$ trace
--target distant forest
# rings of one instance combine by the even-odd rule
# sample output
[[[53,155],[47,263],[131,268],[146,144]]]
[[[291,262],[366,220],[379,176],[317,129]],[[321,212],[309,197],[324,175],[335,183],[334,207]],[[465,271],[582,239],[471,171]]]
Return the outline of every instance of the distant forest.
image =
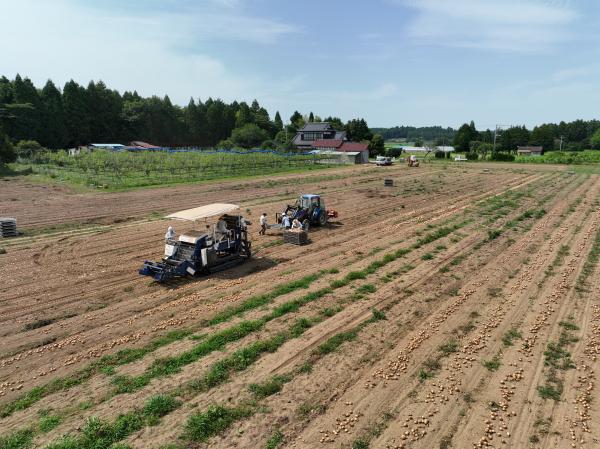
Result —
[[[49,149],[63,149],[96,142],[103,143],[126,143],[136,140],[145,141],[162,146],[174,147],[178,146],[211,147],[217,146],[250,148],[258,146],[269,148],[287,149],[298,128],[308,121],[321,121],[320,117],[311,114],[304,116],[297,111],[291,116],[286,127],[278,111],[272,119],[266,109],[255,100],[249,105],[245,102],[226,103],[220,99],[209,98],[204,101],[190,99],[189,103],[183,107],[173,104],[167,95],[162,98],[155,96],[144,98],[135,91],[120,93],[107,87],[102,81],[92,81],[85,87],[72,80],[66,83],[61,91],[50,79],[41,89],[36,88],[30,79],[17,75],[13,81],[0,76],[0,138],[5,135],[14,143],[33,140]],[[372,135],[364,119],[353,119],[344,124],[337,117],[326,117],[338,129],[345,129],[351,139],[362,141],[371,140]]]
[[[515,152],[518,146],[542,146],[544,151],[562,150],[569,151],[576,151],[588,149],[600,149],[600,120],[577,120],[570,122],[562,121],[558,124],[542,124],[529,130],[524,126],[514,126],[497,130],[495,151],[510,152]],[[453,140],[454,147],[459,151],[482,153],[488,153],[494,149],[494,131],[488,129],[484,131],[478,131],[473,120],[469,124],[465,123],[457,130]]]
[[[440,126],[417,127],[409,126],[396,126],[389,128],[371,128],[373,133],[381,134],[386,140],[393,139],[405,139],[409,141],[421,140],[430,141],[441,139],[451,143],[456,131],[452,127],[444,128]]]
[[[346,131],[349,139],[357,141],[370,141],[371,156],[384,153],[383,140],[402,138],[417,143],[452,144],[460,151],[487,153],[493,141],[493,130],[477,130],[474,123],[464,124],[457,130],[435,126],[424,127],[398,126],[390,128],[369,128],[365,120],[358,118],[344,123],[337,117],[320,118],[312,113],[304,116],[296,110],[285,126],[278,111],[273,118],[255,99],[250,105],[245,102],[226,103],[220,99],[196,100],[192,98],[186,106],[174,105],[168,97],[141,97],[136,91],[120,93],[107,87],[102,81],[92,81],[85,87],[71,80],[60,90],[50,79],[40,90],[28,79],[18,75],[12,80],[0,76],[0,141],[2,148],[21,141],[36,141],[44,147],[52,149],[69,148],[94,142],[109,143],[124,143],[140,140],[163,146],[224,147],[292,149],[291,140],[298,129],[308,121],[329,121],[337,129]],[[559,149],[567,150],[600,149],[600,120],[577,120],[569,123],[544,124],[529,130],[523,126],[515,126],[501,131],[498,136],[496,151],[515,151],[518,145],[540,145],[547,151]]]

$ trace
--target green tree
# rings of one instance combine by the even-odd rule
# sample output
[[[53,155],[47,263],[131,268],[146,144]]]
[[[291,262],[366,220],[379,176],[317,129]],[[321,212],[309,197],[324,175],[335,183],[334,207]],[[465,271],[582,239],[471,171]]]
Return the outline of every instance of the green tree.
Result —
[[[500,135],[500,141],[499,150],[507,152],[512,152],[516,151],[518,146],[526,146],[529,142],[529,132],[525,126],[514,126],[516,127],[511,127],[503,131]]]
[[[8,138],[5,134],[1,133],[0,136],[0,164],[5,164],[16,161],[16,154],[12,145]]]
[[[373,136],[365,120],[363,119],[353,119],[348,122],[345,127],[350,140],[359,141],[370,141]]]
[[[277,111],[274,118],[274,125],[276,132],[277,133],[283,129],[283,122],[280,115],[279,111]]]
[[[595,149],[600,150],[600,128],[596,130],[590,139],[590,144],[593,149]]]
[[[65,84],[63,91],[63,106],[68,137],[67,142],[67,146],[76,146],[91,143],[91,130],[90,128],[91,116],[87,99],[86,90],[74,81],[72,80]]]
[[[532,131],[529,139],[529,143],[533,145],[537,145],[542,146],[544,151],[550,151],[554,149],[555,134],[553,125],[542,125],[540,126],[536,126]]]
[[[369,154],[371,158],[376,156],[385,154],[385,143],[382,134],[374,134],[369,144]]]
[[[238,109],[236,113],[236,120],[235,127],[237,128],[242,127],[247,124],[254,122],[254,118],[249,106],[245,102],[241,102]]]
[[[255,123],[262,129],[270,133],[274,129],[268,113],[266,109],[261,107],[258,111],[255,116]]]
[[[464,152],[468,152],[470,148],[470,142],[478,139],[479,135],[476,129],[473,121],[469,124],[464,124],[459,128],[454,137],[453,145],[457,151]]]
[[[493,144],[491,143],[479,141],[471,141],[469,147],[469,152],[475,154],[480,154],[484,156],[487,154],[492,152],[493,148]]]
[[[252,148],[258,146],[263,142],[269,138],[268,133],[255,124],[247,124],[242,127],[234,129],[231,135],[231,141],[236,145],[243,148]]]
[[[40,141],[46,146],[53,149],[65,148],[67,144],[67,131],[64,112],[62,94],[50,79],[49,79],[41,91],[41,101],[43,105],[44,127],[40,134]],[[120,109],[117,113],[119,115]]]
[[[290,123],[297,128],[301,128],[304,124],[303,116],[297,111],[295,111],[290,118]]]
[[[339,117],[334,117],[330,116],[326,118],[325,118],[324,122],[326,122],[330,123],[335,130],[339,131],[343,131],[345,130],[345,126]]]
[[[39,140],[43,126],[42,119],[42,103],[39,94],[37,90],[29,78],[22,78],[17,74],[13,83],[13,105],[21,105],[21,107],[12,107],[12,113],[15,118],[10,122],[9,133],[10,137],[15,140],[32,139]]]
[[[311,111],[308,118],[308,122],[313,122],[315,121],[314,116],[312,111]]]

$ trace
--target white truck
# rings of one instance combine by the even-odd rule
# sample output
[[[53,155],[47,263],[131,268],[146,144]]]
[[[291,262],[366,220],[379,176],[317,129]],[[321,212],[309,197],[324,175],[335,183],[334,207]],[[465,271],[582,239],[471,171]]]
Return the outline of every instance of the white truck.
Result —
[[[393,164],[392,159],[391,157],[381,156],[377,156],[376,161],[376,165],[379,166],[388,166]]]

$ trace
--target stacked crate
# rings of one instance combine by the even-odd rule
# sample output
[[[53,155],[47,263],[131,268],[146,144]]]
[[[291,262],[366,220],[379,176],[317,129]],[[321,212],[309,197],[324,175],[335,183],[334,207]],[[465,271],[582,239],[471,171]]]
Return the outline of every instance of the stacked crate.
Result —
[[[9,217],[0,217],[0,237],[4,238],[7,237],[15,237],[18,235],[16,223],[16,219]]]
[[[289,243],[297,245],[303,245],[308,243],[308,235],[305,231],[301,230],[284,230],[283,237],[284,243]]]

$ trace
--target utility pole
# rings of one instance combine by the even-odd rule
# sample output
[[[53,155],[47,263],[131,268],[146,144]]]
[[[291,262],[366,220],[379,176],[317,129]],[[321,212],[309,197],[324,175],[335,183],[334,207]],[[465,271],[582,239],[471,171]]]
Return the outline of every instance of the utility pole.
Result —
[[[496,150],[496,145],[498,130],[498,126],[500,125],[496,125],[495,128],[494,134],[493,147],[493,154],[495,154]]]
[[[499,134],[502,130],[502,128],[510,128],[514,126],[515,125],[505,125],[497,124],[495,128],[494,134],[493,149],[493,153],[497,152],[496,151],[496,148],[497,138]]]
[[[559,151],[562,151],[562,148],[564,136],[561,135],[560,138],[560,142]]]

